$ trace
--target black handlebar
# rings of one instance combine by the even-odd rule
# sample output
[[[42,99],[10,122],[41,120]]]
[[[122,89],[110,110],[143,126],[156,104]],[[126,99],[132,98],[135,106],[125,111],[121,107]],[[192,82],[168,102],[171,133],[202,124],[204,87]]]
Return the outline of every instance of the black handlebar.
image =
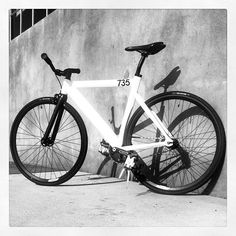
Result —
[[[49,57],[48,57],[46,53],[42,53],[41,56],[42,59],[45,60],[45,61],[51,68],[55,73],[56,70],[53,64],[52,63],[52,62]]]
[[[42,53],[41,56],[42,59],[45,60],[45,61],[51,68],[54,73],[58,76],[65,76],[65,80],[66,79],[70,80],[71,76],[72,73],[76,73],[78,74],[80,73],[80,69],[78,68],[68,68],[63,71],[59,70],[60,69],[55,69],[55,68],[52,62],[46,53]]]

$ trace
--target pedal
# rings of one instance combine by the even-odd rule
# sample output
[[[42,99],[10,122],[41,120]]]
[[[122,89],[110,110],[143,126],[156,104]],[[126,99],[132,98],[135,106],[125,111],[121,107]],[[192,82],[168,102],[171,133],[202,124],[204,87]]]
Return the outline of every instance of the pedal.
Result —
[[[99,149],[98,150],[101,154],[105,156],[109,156],[109,147],[110,147],[109,143],[108,143],[103,139],[100,143]]]
[[[119,176],[119,178],[120,180],[123,175],[125,171],[126,173],[126,181],[129,182],[131,178],[131,170],[126,168],[123,168]]]
[[[128,183],[130,180],[131,172],[132,171],[128,169],[127,172],[127,178],[126,182]]]
[[[136,155],[128,155],[124,164],[124,167],[121,172],[119,176],[120,180],[123,175],[124,173],[125,170],[126,172],[126,182],[128,183],[130,181],[131,175],[131,170],[135,165],[135,161]]]
[[[126,173],[126,188],[128,188],[128,185],[131,178],[131,170],[124,167],[121,172],[119,176],[119,179],[121,179],[121,178],[124,173],[125,171]]]
[[[122,175],[123,176],[125,169],[126,168],[123,168],[118,178],[121,179]]]

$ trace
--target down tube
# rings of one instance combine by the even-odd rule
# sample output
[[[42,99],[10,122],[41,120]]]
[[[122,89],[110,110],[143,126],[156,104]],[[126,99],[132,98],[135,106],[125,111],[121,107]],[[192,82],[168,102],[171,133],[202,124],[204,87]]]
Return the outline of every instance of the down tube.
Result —
[[[103,138],[113,146],[118,146],[118,138],[116,135],[109,126],[102,118],[97,112],[86,99],[78,90],[71,86],[69,86],[65,89],[68,91],[68,94],[76,104],[78,107],[83,113],[99,131]]]

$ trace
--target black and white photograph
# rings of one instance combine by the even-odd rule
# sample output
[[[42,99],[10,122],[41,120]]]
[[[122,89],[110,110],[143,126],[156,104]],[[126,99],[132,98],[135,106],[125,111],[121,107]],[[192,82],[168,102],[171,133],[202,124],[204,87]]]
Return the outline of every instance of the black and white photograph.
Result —
[[[165,229],[199,229],[202,235],[227,235],[226,230],[232,220],[228,200],[232,198],[228,167],[233,168],[231,161],[233,154],[229,158],[228,142],[232,143],[229,117],[229,85],[230,75],[228,55],[233,52],[229,49],[229,19],[233,14],[225,7],[157,7],[92,7],[60,7],[31,7],[12,4],[7,10],[8,32],[8,77],[6,81],[8,85],[7,138],[8,153],[7,160],[7,183],[8,218],[7,223],[10,230],[35,228],[50,229],[98,229],[97,235],[109,235],[109,231],[116,228],[119,235],[125,229],[136,229],[135,234],[144,235],[138,230],[155,228],[155,232]],[[215,233],[206,230],[213,229]]]

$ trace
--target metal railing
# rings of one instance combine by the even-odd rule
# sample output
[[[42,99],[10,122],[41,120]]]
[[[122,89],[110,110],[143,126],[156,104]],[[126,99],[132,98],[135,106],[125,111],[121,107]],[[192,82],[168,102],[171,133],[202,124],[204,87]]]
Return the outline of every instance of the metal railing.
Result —
[[[25,31],[30,28],[41,20],[46,17],[56,9],[12,9],[10,10],[9,11],[9,28],[10,26],[9,33],[9,40],[11,40],[15,38]],[[27,13],[28,15],[29,16],[24,19],[24,15],[25,17]]]

